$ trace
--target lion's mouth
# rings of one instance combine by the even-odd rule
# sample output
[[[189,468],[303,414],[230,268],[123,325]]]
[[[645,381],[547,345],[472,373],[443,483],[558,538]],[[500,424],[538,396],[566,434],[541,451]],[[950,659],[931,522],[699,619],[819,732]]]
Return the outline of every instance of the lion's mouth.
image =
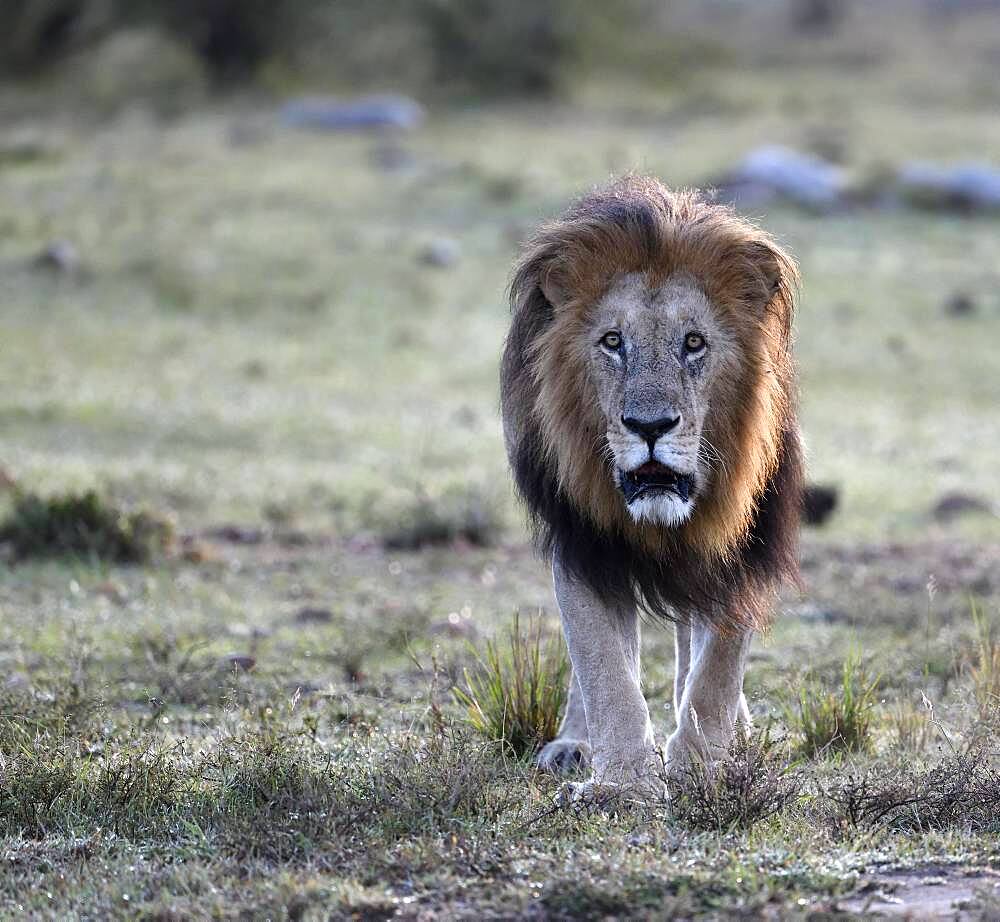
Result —
[[[619,486],[628,505],[644,495],[667,492],[675,494],[684,502],[688,501],[694,488],[694,481],[692,477],[674,470],[659,462],[651,460],[631,471],[619,471]]]

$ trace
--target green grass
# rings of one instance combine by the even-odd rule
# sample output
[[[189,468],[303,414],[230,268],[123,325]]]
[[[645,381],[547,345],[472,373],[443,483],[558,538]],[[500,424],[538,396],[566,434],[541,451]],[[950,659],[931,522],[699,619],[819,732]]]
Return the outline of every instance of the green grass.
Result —
[[[531,552],[510,487],[497,412],[497,363],[508,316],[503,291],[518,242],[533,224],[612,171],[650,169],[678,186],[710,179],[755,143],[838,144],[857,173],[909,158],[1000,160],[996,89],[981,77],[998,39],[992,21],[971,20],[939,35],[895,19],[892,30],[849,31],[842,39],[784,42],[766,30],[740,29],[741,47],[692,69],[682,86],[635,87],[595,78],[558,104],[435,109],[421,131],[392,140],[414,156],[415,169],[386,173],[374,165],[383,138],[294,134],[276,126],[269,102],[236,99],[160,122],[138,110],[99,120],[61,108],[43,89],[2,88],[0,104],[12,130],[34,133],[47,156],[0,163],[0,428],[0,480],[38,497],[99,495],[115,512],[143,508],[177,524],[177,552],[130,565],[87,552],[0,562],[0,915],[57,918],[549,917],[821,917],[886,866],[917,875],[997,867],[996,721],[990,712],[995,642],[970,618],[969,595],[991,622],[1000,610],[1000,535],[994,515],[936,519],[932,507],[946,491],[995,496],[999,238],[995,218],[857,208],[823,217],[776,205],[758,216],[800,259],[804,281],[798,331],[802,415],[812,478],[840,486],[841,504],[827,528],[803,540],[804,591],[783,594],[773,632],[754,643],[747,690],[755,720],[782,745],[751,735],[720,774],[680,791],[666,808],[593,815],[552,809],[558,783],[512,755],[513,715],[550,734],[559,692],[545,647],[515,645],[520,665],[506,673],[511,611],[541,612],[528,637],[559,631],[549,572]],[[658,740],[671,731],[672,631],[645,626],[642,676]],[[832,759],[798,759],[801,726],[780,712],[781,695],[804,674],[818,682],[802,703],[814,743],[848,737],[867,744]],[[70,239],[81,253],[80,271],[59,275],[34,260],[53,239]],[[459,241],[460,260],[448,270],[425,265],[419,255],[440,236]],[[452,687],[472,691],[488,732],[476,731]],[[977,309],[959,320],[943,308],[956,291],[968,292]],[[862,650],[879,690],[852,665],[852,650]]]
[[[485,643],[485,651],[471,670],[465,669],[465,688],[454,688],[455,699],[465,708],[469,723],[489,740],[503,743],[516,758],[533,755],[544,744],[555,738],[566,703],[568,682],[571,674],[568,653],[560,635],[552,633],[543,638],[541,621],[537,620],[522,632],[519,614],[515,613],[505,644],[491,639]]]
[[[801,749],[808,756],[834,755],[843,752],[868,752],[873,746],[872,731],[880,676],[869,676],[859,650],[853,650],[846,656],[841,667],[839,685],[829,690],[814,676],[804,677],[798,684],[798,690],[787,707],[786,716],[789,725],[801,738]]]

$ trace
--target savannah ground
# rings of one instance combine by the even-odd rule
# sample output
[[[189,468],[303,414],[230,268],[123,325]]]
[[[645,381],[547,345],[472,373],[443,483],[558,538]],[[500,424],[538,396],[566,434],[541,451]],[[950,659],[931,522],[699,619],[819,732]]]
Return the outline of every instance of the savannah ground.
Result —
[[[666,809],[586,813],[550,809],[558,783],[476,734],[452,695],[489,636],[503,636],[516,610],[558,630],[547,570],[531,553],[509,485],[497,412],[497,360],[508,317],[503,288],[519,239],[583,188],[625,169],[650,170],[675,185],[702,184],[760,142],[837,151],[854,171],[873,176],[909,158],[1000,160],[1000,25],[974,16],[959,27],[890,41],[876,29],[843,43],[749,41],[672,82],[636,90],[594,81],[563,102],[434,107],[420,130],[397,137],[296,133],[278,124],[270,102],[240,97],[162,118],[139,106],[101,117],[79,113],[39,89],[5,88],[0,163],[0,463],[20,489],[49,494],[93,487],[114,501],[171,516],[183,541],[153,565],[116,565],[80,558],[0,563],[0,835],[0,914],[60,918],[694,917],[834,918],[897,895],[948,914],[955,899],[969,918],[998,918],[1000,788],[995,755],[1000,664],[971,614],[1000,625],[1000,522],[992,512],[935,516],[934,505],[950,492],[997,502],[1000,226],[995,217],[867,206],[821,215],[772,204],[757,215],[798,257],[804,278],[797,339],[811,480],[838,485],[842,501],[829,525],[803,536],[804,591],[786,591],[772,633],[756,642],[746,689],[756,720],[775,739],[745,797],[720,792]],[[803,754],[794,701],[802,688],[814,707],[858,658],[876,687],[866,753]],[[644,633],[644,685],[661,740],[671,729],[672,630],[651,624]],[[35,260],[53,239],[72,240],[81,264],[65,272]],[[442,237],[460,242],[458,262],[438,268],[420,256]],[[404,547],[422,529],[468,533],[438,546]],[[974,310],[958,317],[945,308],[960,293]]]

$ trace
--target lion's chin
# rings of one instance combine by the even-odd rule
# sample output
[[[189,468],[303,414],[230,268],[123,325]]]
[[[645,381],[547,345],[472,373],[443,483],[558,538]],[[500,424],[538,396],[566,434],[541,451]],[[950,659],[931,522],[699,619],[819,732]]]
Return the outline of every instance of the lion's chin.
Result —
[[[659,492],[655,494],[640,496],[627,505],[628,512],[636,522],[644,522],[669,527],[677,527],[689,519],[693,510],[694,504],[691,499],[685,500],[674,494],[667,492]]]

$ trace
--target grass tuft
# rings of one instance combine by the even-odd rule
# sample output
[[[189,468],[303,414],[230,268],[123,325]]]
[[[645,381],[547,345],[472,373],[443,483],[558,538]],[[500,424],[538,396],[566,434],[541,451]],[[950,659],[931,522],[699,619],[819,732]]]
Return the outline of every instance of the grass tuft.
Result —
[[[464,707],[471,725],[490,740],[501,742],[518,758],[532,753],[556,735],[566,699],[570,665],[564,642],[558,634],[544,635],[540,618],[522,632],[519,616],[516,612],[505,646],[495,640],[487,641],[485,655],[480,658],[474,671],[465,670],[466,689],[454,689],[455,698]]]
[[[992,625],[976,604],[972,605],[972,616],[976,631],[976,645],[973,660],[969,666],[969,673],[972,681],[973,693],[981,717],[985,720],[997,715],[1000,710],[1000,642],[994,638]]]
[[[801,737],[801,752],[810,757],[843,752],[866,752],[872,748],[872,727],[875,698],[881,676],[870,677],[863,663],[860,653],[856,651],[847,655],[843,662],[839,687],[834,690],[827,689],[814,677],[808,677],[802,684],[795,698],[785,709],[787,722]]]
[[[76,556],[107,562],[142,563],[150,561],[166,550],[174,539],[173,527],[169,521],[148,511],[127,511],[119,508],[93,491],[82,493],[69,493],[46,497],[30,492],[17,493],[10,515],[0,526],[0,542],[9,543],[16,558]]]

